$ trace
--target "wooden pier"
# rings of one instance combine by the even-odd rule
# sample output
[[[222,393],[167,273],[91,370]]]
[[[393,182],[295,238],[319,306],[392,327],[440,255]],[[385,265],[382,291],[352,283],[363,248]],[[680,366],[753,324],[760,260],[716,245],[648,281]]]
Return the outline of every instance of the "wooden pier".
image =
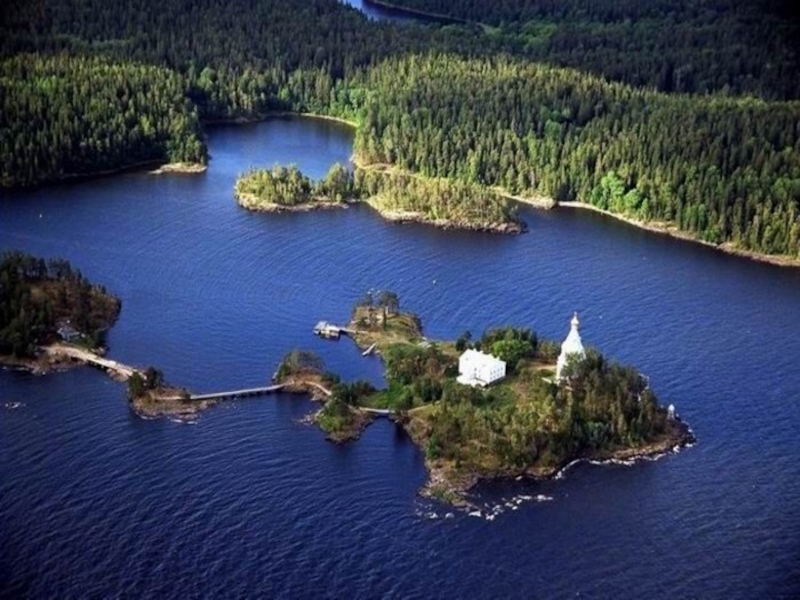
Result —
[[[319,321],[313,330],[314,334],[327,339],[338,339],[343,334],[351,335],[356,332],[348,328],[336,325],[327,321]]]

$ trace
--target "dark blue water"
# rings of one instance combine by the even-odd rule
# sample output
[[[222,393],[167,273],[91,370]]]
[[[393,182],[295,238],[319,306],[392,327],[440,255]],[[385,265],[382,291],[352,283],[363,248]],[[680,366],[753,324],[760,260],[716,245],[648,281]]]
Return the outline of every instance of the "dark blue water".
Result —
[[[398,290],[403,305],[421,314],[430,337],[447,337],[504,323],[527,325],[550,337],[564,336],[572,310],[581,311],[584,341],[647,372],[664,403],[673,402],[700,438],[692,449],[633,467],[581,465],[561,480],[543,483],[508,482],[481,487],[478,502],[502,510],[493,521],[459,514],[415,496],[426,477],[421,454],[390,422],[375,422],[357,442],[339,448],[299,420],[315,407],[307,400],[289,396],[237,401],[208,411],[194,425],[139,419],[128,410],[123,386],[88,368],[45,377],[0,371],[0,595],[16,597],[476,597],[549,597],[748,598],[797,597],[800,561],[800,272],[764,266],[633,229],[594,214],[524,212],[531,232],[518,238],[442,231],[423,226],[385,224],[366,207],[299,215],[259,215],[240,210],[231,197],[235,176],[249,166],[293,161],[314,177],[351,154],[350,130],[329,122],[292,119],[210,130],[211,167],[205,175],[181,177],[136,173],[15,194],[0,201],[0,246],[66,258],[123,297],[122,317],[109,336],[112,358],[163,367],[169,380],[202,392],[264,383],[285,351],[298,346],[313,349],[346,378],[365,377],[380,382],[380,363],[363,357],[348,341],[323,342],[310,333],[317,319],[346,320],[352,303],[371,287]],[[540,494],[551,501],[523,500]]]

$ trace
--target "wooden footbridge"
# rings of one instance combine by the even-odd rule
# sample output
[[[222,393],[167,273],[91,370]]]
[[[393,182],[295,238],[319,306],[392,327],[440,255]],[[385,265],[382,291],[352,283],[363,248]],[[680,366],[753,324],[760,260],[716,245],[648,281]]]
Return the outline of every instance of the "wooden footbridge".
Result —
[[[126,381],[136,373],[144,377],[143,370],[116,361],[104,358],[88,350],[74,346],[63,344],[54,344],[44,348],[47,354],[55,358],[69,358],[102,369],[116,379]],[[296,381],[259,387],[247,388],[203,394],[191,394],[184,400],[195,401],[210,401],[261,396],[279,392],[285,388],[290,387],[304,386],[315,389],[327,397],[332,396],[332,391],[316,381]],[[388,417],[394,414],[392,410],[360,407],[360,411],[379,417]],[[165,399],[180,399],[177,397]]]
[[[192,401],[205,401],[229,399],[261,396],[273,393],[278,392],[285,388],[287,384],[277,384],[268,386],[227,391],[205,394],[191,394],[188,399]]]
[[[373,415],[377,417],[383,417],[388,418],[394,415],[395,411],[388,409],[383,409],[363,407],[358,407],[362,412]]]

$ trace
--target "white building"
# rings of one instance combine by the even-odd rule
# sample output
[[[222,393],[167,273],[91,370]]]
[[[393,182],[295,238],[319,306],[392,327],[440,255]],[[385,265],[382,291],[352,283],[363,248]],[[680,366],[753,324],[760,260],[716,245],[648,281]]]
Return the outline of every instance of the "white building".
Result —
[[[576,311],[571,320],[571,330],[561,346],[561,352],[558,358],[556,374],[556,381],[561,380],[562,376],[562,372],[568,361],[569,357],[574,356],[580,359],[584,359],[586,355],[579,332],[579,319]]]
[[[457,381],[462,384],[473,386],[486,386],[505,377],[506,373],[506,363],[503,361],[491,355],[472,349],[468,349],[459,357],[459,374]]]

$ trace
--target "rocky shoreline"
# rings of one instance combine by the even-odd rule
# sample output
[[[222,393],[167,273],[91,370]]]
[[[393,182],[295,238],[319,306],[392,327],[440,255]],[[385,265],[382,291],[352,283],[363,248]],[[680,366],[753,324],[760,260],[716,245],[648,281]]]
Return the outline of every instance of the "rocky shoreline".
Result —
[[[265,203],[253,194],[237,194],[235,196],[237,202],[241,207],[254,212],[275,213],[301,213],[319,210],[336,209],[347,209],[353,202],[336,202],[321,198],[311,202],[307,202],[294,205],[285,205],[274,203]]]
[[[155,390],[151,390],[134,398],[129,398],[129,404],[132,410],[140,417],[147,419],[153,419],[163,417],[174,417],[180,419],[194,419],[201,412],[212,406],[216,405],[217,401],[193,401],[186,398],[188,393],[185,389],[169,386],[163,386]]]
[[[6,370],[26,372],[39,376],[45,375],[52,372],[64,371],[76,365],[70,361],[62,360],[50,360],[45,356],[41,356],[34,359],[18,358],[10,356],[0,356],[0,367]]]
[[[27,372],[33,375],[41,376],[56,372],[64,372],[82,366],[84,364],[52,349],[57,348],[58,344],[47,346],[38,347],[36,358],[20,358],[7,355],[0,355],[0,368],[17,371]],[[102,356],[107,352],[105,348],[92,349],[96,355]]]
[[[527,231],[527,225],[523,222],[515,223],[511,222],[503,223],[486,222],[482,223],[443,219],[431,219],[422,213],[410,211],[394,211],[381,208],[378,204],[370,200],[348,200],[341,202],[336,202],[321,198],[311,202],[307,202],[294,205],[285,205],[274,203],[266,203],[260,200],[253,194],[235,194],[236,202],[243,208],[254,212],[273,213],[302,213],[320,210],[339,209],[346,209],[353,205],[362,203],[367,205],[387,221],[400,224],[411,223],[430,225],[445,230],[460,230],[495,233],[507,235],[517,235]]]
[[[208,168],[208,164],[194,163],[177,162],[175,163],[167,163],[152,171],[149,172],[154,175],[163,174],[195,174],[204,173]]]
[[[446,465],[433,463],[426,458],[425,464],[429,479],[420,491],[421,496],[441,501],[460,508],[473,509],[474,505],[469,499],[469,493],[479,484],[492,481],[527,479],[533,481],[542,481],[562,478],[567,470],[573,466],[585,462],[593,464],[633,464],[640,461],[653,460],[694,444],[696,439],[689,425],[678,418],[672,422],[674,430],[666,434],[663,438],[639,447],[627,448],[585,454],[566,458],[557,465],[552,467],[492,473],[466,472],[454,472]],[[403,427],[421,450],[425,447],[425,440],[419,439],[410,428]]]

